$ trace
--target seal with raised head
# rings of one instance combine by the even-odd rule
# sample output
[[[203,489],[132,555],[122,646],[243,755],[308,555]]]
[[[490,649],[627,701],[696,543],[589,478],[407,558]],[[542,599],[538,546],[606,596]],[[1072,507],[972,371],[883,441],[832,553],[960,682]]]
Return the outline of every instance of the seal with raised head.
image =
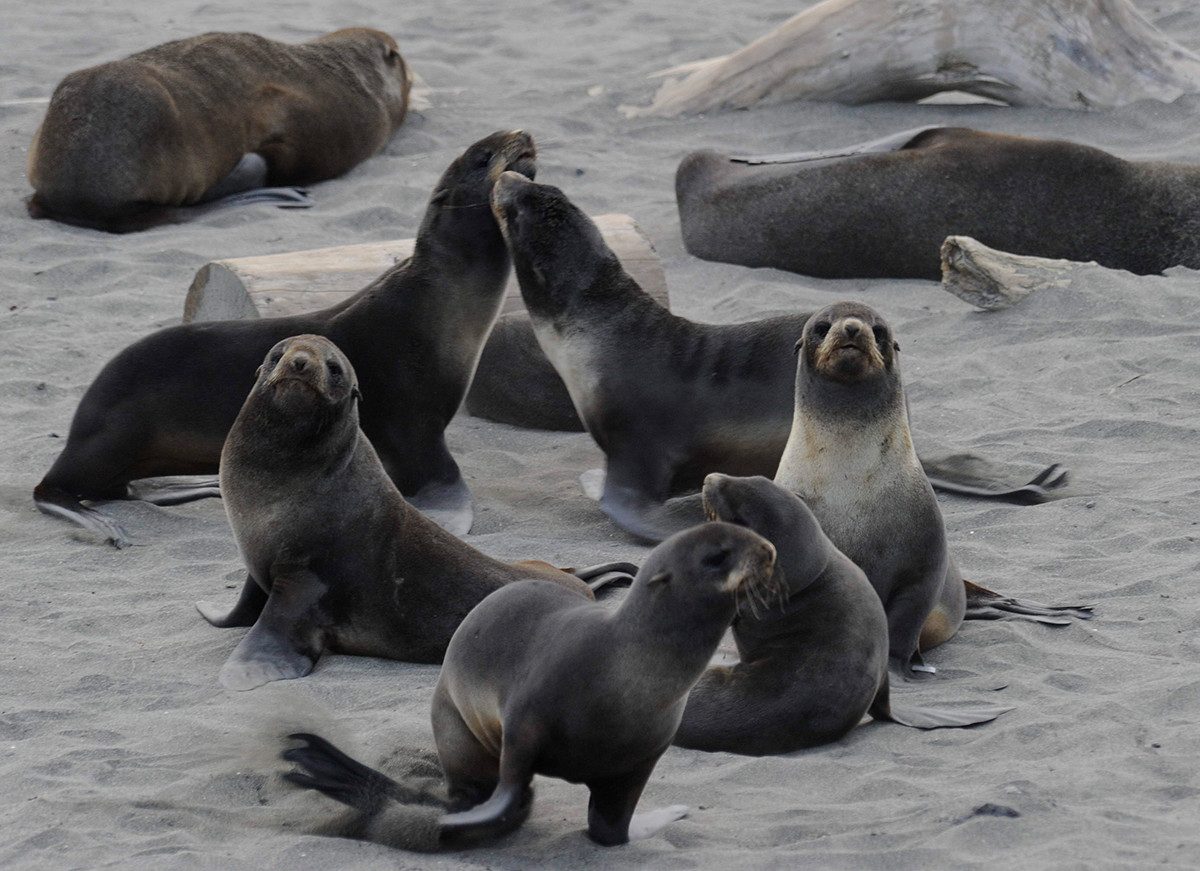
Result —
[[[1020,614],[1051,623],[1069,622],[1067,616],[1090,617],[1087,606],[1049,606],[1016,602],[965,582],[950,552],[938,503],[913,447],[898,360],[899,346],[889,325],[877,311],[859,302],[839,302],[812,314],[798,342],[793,427],[774,479],[778,485],[802,497],[833,544],[863,570],[881,600],[887,614],[890,657],[903,674],[912,666],[925,671],[919,652],[947,641],[959,628],[971,599],[972,617]]]
[[[731,628],[740,660],[735,664],[710,666],[692,690],[674,744],[688,748],[756,755],[786,753],[835,741],[859,723],[863,715],[921,728],[959,727],[989,722],[1010,708],[994,707],[944,709],[895,705],[890,702],[888,670],[888,625],[882,603],[861,569],[832,544],[802,500],[763,477],[737,478],[710,473],[703,487],[704,507],[709,518],[747,527],[770,540],[777,550],[773,586],[782,592],[776,602],[739,613]]]
[[[1071,142],[986,133],[963,128],[928,127],[900,132],[878,140],[829,151],[740,157],[699,150],[684,158],[676,173],[676,196],[685,247],[696,257],[757,267],[772,267],[827,278],[882,277],[941,279],[940,249],[947,236],[966,234],[995,249],[1017,254],[1085,261],[1147,275],[1178,265],[1200,268],[1200,167],[1180,163],[1126,161],[1095,148]]]
[[[284,339],[269,351],[226,441],[220,464],[220,483],[231,528],[248,572],[240,599],[230,612],[205,602],[197,607],[214,626],[252,626],[221,671],[221,684],[236,691],[307,674],[324,650],[426,663],[439,663],[457,627],[475,605],[504,584],[535,576],[557,581],[568,595],[586,602],[593,596],[583,580],[542,563],[506,564],[490,558],[454,537],[409,506],[384,471],[374,448],[358,426],[360,391],[352,363],[330,340],[312,334]]]
[[[295,46],[248,33],[211,33],[163,44],[124,59],[73,72],[58,85],[28,154],[28,178],[36,192],[29,202],[30,215],[116,232],[140,229],[178,216],[170,207],[191,205],[266,186],[305,184],[339,176],[381,149],[405,117],[413,78],[391,35],[355,26]]]
[[[34,501],[43,512],[64,517],[99,532],[119,547],[129,542],[117,521],[79,500],[132,498],[129,482],[148,477],[215,474],[224,439],[255,379],[255,368],[275,342],[304,332],[325,335],[341,348],[357,370],[365,399],[360,423],[393,481],[409,501],[458,535],[469,530],[473,514],[469,490],[445,444],[444,429],[455,414],[475,370],[484,339],[498,313],[510,267],[506,246],[489,206],[490,189],[503,171],[535,173],[535,147],[527,132],[497,132],[472,145],[450,165],[435,188],[418,233],[413,254],[348,300],[321,311],[289,317],[195,323],[160,330],[127,347],[105,366],[85,394],[75,414],[65,448],[34,492]],[[144,498],[165,505],[220,493],[210,484],[147,494]]]
[[[666,501],[673,495],[698,490],[709,471],[738,475],[773,474],[786,443],[793,415],[794,344],[809,315],[790,315],[731,325],[699,324],[678,316],[658,304],[629,276],[590,218],[555,187],[535,183],[516,173],[504,173],[494,188],[492,205],[510,249],[522,294],[539,344],[562,379],[583,424],[606,455],[607,466],[600,506],[617,525],[641,538],[656,541],[703,519],[699,499]],[[1050,482],[1043,476],[1025,487],[992,491],[946,483],[957,491],[1001,498],[1044,498]]]
[[[449,794],[460,810],[439,819],[437,831],[442,844],[462,844],[499,836],[518,827],[529,814],[534,773],[588,785],[588,836],[608,846],[649,834],[687,811],[678,806],[634,817],[634,810],[655,765],[675,734],[689,691],[706,666],[739,607],[739,600],[770,601],[775,551],[769,542],[746,528],[710,522],[681,533],[655,548],[641,568],[627,597],[615,612],[541,580],[511,584],[489,596],[467,616],[452,640],[433,696],[432,724]],[[327,743],[306,735],[294,735],[306,743],[283,754],[307,770],[289,775],[294,782],[319,790],[370,815],[380,815],[400,792],[400,785],[336,753]]]

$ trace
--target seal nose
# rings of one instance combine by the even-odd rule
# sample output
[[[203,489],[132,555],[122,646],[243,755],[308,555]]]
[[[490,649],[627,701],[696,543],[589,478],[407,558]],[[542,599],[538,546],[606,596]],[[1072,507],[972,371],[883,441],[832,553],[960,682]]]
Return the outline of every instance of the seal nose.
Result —
[[[297,372],[303,372],[312,361],[311,357],[307,352],[298,350],[291,353],[289,361],[292,369]]]
[[[854,320],[846,322],[843,327],[843,331],[847,337],[852,339],[861,331],[862,327],[861,322]]]

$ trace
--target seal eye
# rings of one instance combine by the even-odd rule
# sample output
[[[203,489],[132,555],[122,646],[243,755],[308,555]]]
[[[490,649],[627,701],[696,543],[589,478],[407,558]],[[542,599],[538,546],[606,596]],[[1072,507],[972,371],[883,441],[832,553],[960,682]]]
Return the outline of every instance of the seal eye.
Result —
[[[327,363],[327,368],[331,376],[332,381],[336,384],[341,384],[343,373],[342,367],[336,362],[331,361]]]
[[[480,156],[477,165],[483,167],[490,165],[495,155],[495,151],[489,148],[484,150]]]
[[[876,343],[881,347],[886,347],[888,340],[888,332],[886,327],[879,325],[873,327],[873,332]]]
[[[283,354],[279,351],[271,353],[269,360],[271,366],[278,364],[282,358]]]
[[[730,554],[727,549],[723,548],[719,550],[708,554],[702,558],[701,563],[703,567],[711,569],[718,569],[727,564]]]
[[[827,321],[822,321],[817,323],[813,327],[813,334],[819,339],[823,339],[828,333],[831,327],[831,323]]]

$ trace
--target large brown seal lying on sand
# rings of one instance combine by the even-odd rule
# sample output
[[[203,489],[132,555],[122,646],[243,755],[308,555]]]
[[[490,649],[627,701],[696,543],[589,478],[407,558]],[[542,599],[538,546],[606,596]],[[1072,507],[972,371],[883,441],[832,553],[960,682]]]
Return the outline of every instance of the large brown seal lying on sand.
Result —
[[[888,324],[876,310],[858,302],[840,302],[812,314],[798,344],[794,422],[774,482],[803,498],[832,543],[863,570],[886,607],[891,658],[903,675],[913,666],[924,669],[919,652],[943,643],[956,633],[969,606],[973,616],[983,618],[1015,613],[1054,623],[1069,622],[1064,615],[1089,618],[1089,606],[1048,606],[1017,602],[965,582],[949,551],[938,502],[913,448],[898,361],[899,347]]]
[[[678,806],[635,817],[633,812],[652,771],[676,731],[690,689],[704,669],[742,600],[770,601],[774,548],[756,533],[730,524],[708,523],[681,533],[655,549],[648,557],[625,600],[615,612],[541,580],[509,585],[488,597],[467,616],[452,640],[433,696],[432,725],[450,796],[462,810],[440,818],[431,834],[443,844],[459,844],[499,836],[518,827],[529,814],[534,773],[589,786],[588,836],[608,846],[650,834],[687,810]],[[375,819],[368,825],[378,839],[401,843],[413,821],[398,812],[391,822],[384,816],[405,793],[402,786],[344,756],[316,736],[299,734],[305,745],[283,754],[306,770],[288,775],[295,783],[319,790]]]
[[[381,149],[406,115],[412,76],[390,35],[366,28],[346,28],[294,46],[247,33],[212,33],[160,45],[127,58],[72,73],[58,85],[28,154],[28,177],[36,192],[29,202],[30,214],[116,232],[140,229],[171,217],[165,207],[190,205],[265,186],[304,184],[340,175]]]
[[[868,711],[873,718],[921,728],[959,727],[988,722],[1010,709],[997,707],[945,709],[892,705],[888,677],[888,625],[882,603],[861,569],[834,547],[802,500],[763,477],[738,478],[713,473],[706,478],[703,491],[705,509],[710,519],[734,523],[759,533],[777,548],[774,587],[781,590],[779,601],[739,614],[732,626],[740,661],[731,666],[710,666],[692,690],[674,744],[688,748],[759,755],[786,753],[835,741],[851,730]]]
[[[794,344],[809,316],[791,315],[732,325],[697,324],[671,313],[646,294],[627,273],[590,218],[553,186],[537,184],[515,173],[505,173],[494,188],[493,207],[511,251],[522,294],[539,344],[565,383],[578,414],[608,460],[600,506],[617,525],[642,538],[656,542],[703,519],[699,499],[666,501],[674,494],[698,490],[709,471],[739,475],[774,474],[791,428],[795,373]],[[1022,488],[990,490],[941,478],[939,485],[956,492],[1003,498],[1044,499],[1054,471],[1049,470]]]
[[[1141,274],[1156,273],[1175,265],[1200,267],[1200,167],[1162,162],[1129,162],[1085,145],[933,126],[907,131],[875,141],[824,152],[735,158],[704,150],[687,155],[676,172],[676,194],[685,246],[696,257],[757,267],[773,267],[821,277],[903,277],[941,279],[939,248],[948,235],[968,235],[993,248],[1017,254],[1085,261]]]
[[[312,334],[283,339],[269,352],[231,430],[221,457],[220,480],[229,521],[248,573],[239,601],[230,612],[204,602],[197,607],[214,626],[252,626],[221,671],[221,684],[236,691],[307,674],[324,650],[420,662],[439,663],[455,630],[475,605],[505,584],[535,576],[557,581],[571,596],[590,601],[592,595],[584,581],[542,563],[503,564],[473,549],[408,506],[382,467],[375,451],[358,426],[359,381],[349,360],[330,340]]]
[[[33,493],[38,508],[102,533],[120,548],[129,542],[118,522],[79,500],[131,498],[129,482],[146,477],[216,473],[224,439],[254,381],[255,368],[272,345],[289,336],[310,332],[328,337],[343,350],[358,372],[363,393],[362,426],[393,481],[410,502],[458,534],[469,530],[473,513],[469,493],[442,435],[469,385],[484,340],[499,310],[510,265],[507,250],[488,203],[491,188],[502,171],[535,174],[535,147],[528,133],[498,132],[474,144],[449,166],[434,190],[419,231],[413,255],[348,300],[321,311],[290,317],[188,324],[160,330],[126,348],[105,366],[84,396],[76,412],[64,450]],[[148,500],[167,505],[218,493],[214,484],[146,495]]]

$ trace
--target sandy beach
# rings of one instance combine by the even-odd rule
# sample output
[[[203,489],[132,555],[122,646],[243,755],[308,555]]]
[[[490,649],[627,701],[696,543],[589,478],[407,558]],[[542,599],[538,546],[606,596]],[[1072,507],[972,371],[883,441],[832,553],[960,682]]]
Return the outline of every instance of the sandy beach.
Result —
[[[1179,267],[1160,277],[1096,271],[1065,289],[1037,293],[1007,311],[981,314],[928,281],[826,280],[701,261],[685,253],[672,182],[679,159],[698,147],[749,153],[828,148],[930,123],[1074,140],[1129,158],[1200,163],[1200,95],[1097,112],[974,106],[792,104],[679,119],[625,118],[617,106],[648,103],[657,86],[648,73],[738,49],[806,4],[609,0],[301,3],[275,0],[258,4],[63,0],[48,4],[6,4],[0,36],[0,578],[0,866],[11,869],[686,869],[1131,869],[1200,866],[1200,544],[1200,273]],[[560,187],[589,214],[628,213],[647,231],[664,265],[674,311],[699,321],[731,323],[859,299],[879,309],[896,329],[918,451],[970,450],[1024,477],[1055,461],[1071,468],[1070,496],[1033,508],[940,497],[951,548],[968,579],[1005,593],[1048,602],[1094,602],[1095,619],[1059,629],[1017,621],[972,622],[927,657],[938,677],[903,691],[910,704],[968,701],[1014,708],[984,727],[930,732],[868,722],[831,747],[767,759],[669,749],[647,787],[642,807],[688,804],[692,814],[645,841],[605,850],[585,838],[587,789],[539,777],[529,823],[494,846],[429,856],[311,834],[314,822],[338,813],[330,800],[281,788],[274,736],[290,724],[316,728],[372,764],[400,745],[433,747],[428,712],[437,667],[327,654],[308,678],[237,695],[221,689],[216,676],[243,631],[214,629],[194,610],[197,599],[233,602],[244,572],[219,500],[166,508],[131,501],[109,505],[136,543],[123,551],[34,509],[30,492],[62,448],[75,406],[106,360],[135,339],[179,321],[194,272],[212,260],[414,236],[434,180],[467,145],[494,130],[522,127],[538,138],[540,180]],[[245,30],[291,42],[355,24],[391,32],[434,105],[412,114],[381,153],[340,178],[311,187],[315,208],[291,211],[257,204],[121,237],[27,217],[26,152],[55,84],[69,72],[206,30]],[[604,459],[588,435],[519,430],[459,414],[447,436],[477,501],[471,544],[501,559],[541,558],[564,566],[643,558],[649,550],[618,530],[580,490],[578,476]],[[1200,3],[1137,0],[1144,15],[1191,50],[1200,52]]]

